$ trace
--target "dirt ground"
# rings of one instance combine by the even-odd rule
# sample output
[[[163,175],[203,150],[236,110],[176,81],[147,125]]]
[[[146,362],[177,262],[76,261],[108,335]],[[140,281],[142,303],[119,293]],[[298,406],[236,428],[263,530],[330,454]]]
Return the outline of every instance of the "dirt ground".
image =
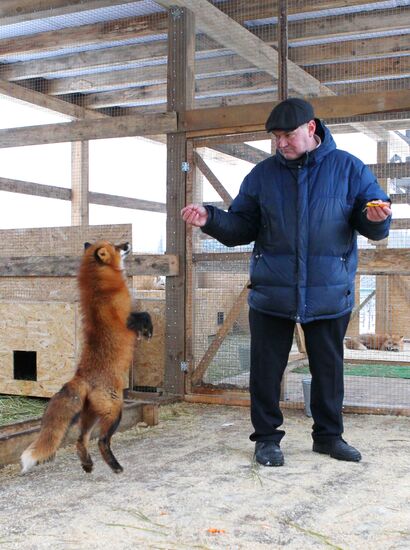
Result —
[[[410,419],[405,417],[349,415],[345,417],[345,438],[361,450],[364,458],[360,464],[342,462],[311,452],[310,421],[301,411],[285,411],[287,434],[282,444],[285,455],[285,467],[268,469],[253,463],[253,444],[247,439],[251,429],[248,408],[181,404],[161,406],[159,425],[151,428],[138,427],[113,436],[113,448],[125,471],[119,475],[113,474],[101,459],[94,443],[95,471],[91,474],[83,473],[72,447],[60,450],[54,462],[40,466],[25,476],[20,476],[18,464],[0,469],[0,548],[5,549],[65,549],[106,550],[136,548],[173,550],[196,549],[243,549],[282,548],[302,550],[325,548],[386,550],[410,549]]]

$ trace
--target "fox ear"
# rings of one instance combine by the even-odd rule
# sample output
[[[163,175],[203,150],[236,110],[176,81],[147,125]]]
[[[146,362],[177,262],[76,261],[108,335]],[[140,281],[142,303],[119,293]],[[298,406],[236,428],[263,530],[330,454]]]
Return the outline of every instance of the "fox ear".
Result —
[[[84,250],[87,250],[91,245],[91,243],[87,242],[85,242],[84,245]]]
[[[97,260],[105,264],[107,264],[110,262],[111,258],[111,256],[109,252],[106,247],[100,247],[95,253]]]

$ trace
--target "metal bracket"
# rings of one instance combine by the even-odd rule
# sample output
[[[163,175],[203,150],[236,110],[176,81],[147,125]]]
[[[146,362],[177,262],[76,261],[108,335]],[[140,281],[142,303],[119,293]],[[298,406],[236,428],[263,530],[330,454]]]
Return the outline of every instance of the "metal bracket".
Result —
[[[184,12],[183,8],[182,8],[178,6],[173,6],[170,8],[170,12],[171,16],[175,19],[178,19],[182,17]]]
[[[189,172],[190,168],[190,166],[189,162],[185,161],[184,160],[181,164],[181,171],[184,172]]]
[[[188,371],[188,363],[184,361],[183,360],[180,364],[180,368],[182,372],[187,373]]]

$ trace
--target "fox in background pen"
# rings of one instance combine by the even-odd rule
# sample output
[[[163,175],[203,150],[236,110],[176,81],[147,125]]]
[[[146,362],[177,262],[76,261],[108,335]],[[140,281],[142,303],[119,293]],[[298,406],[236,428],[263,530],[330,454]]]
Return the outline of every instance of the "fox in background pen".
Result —
[[[151,338],[153,331],[150,315],[146,312],[131,312],[131,299],[123,269],[123,261],[131,251],[129,243],[114,245],[107,241],[100,241],[94,244],[86,243],[78,278],[84,337],[81,356],[74,376],[51,399],[43,416],[39,436],[21,455],[22,472],[26,473],[38,463],[53,459],[70,425],[79,422],[80,433],[77,443],[77,451],[84,472],[92,472],[93,462],[87,448],[92,430],[98,422],[100,431],[97,445],[104,460],[116,474],[124,470],[116,459],[110,447],[111,438],[120,423],[123,405],[123,379],[131,364],[136,334]]]

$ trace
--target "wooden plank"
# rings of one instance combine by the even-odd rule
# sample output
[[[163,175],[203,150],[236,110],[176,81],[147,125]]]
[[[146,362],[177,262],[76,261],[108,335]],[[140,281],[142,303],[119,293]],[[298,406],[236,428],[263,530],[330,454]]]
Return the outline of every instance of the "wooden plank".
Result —
[[[166,204],[154,201],[150,201],[131,197],[113,195],[94,192],[89,192],[89,202],[92,204],[97,204],[101,205],[147,211],[151,212],[166,213]]]
[[[401,219],[393,218],[392,221],[391,226],[391,230],[401,230],[410,229],[410,218],[405,218]]]
[[[0,177],[0,190],[3,191],[49,198],[64,200],[71,200],[72,193],[70,189],[56,186],[46,185],[30,182],[5,178]]]
[[[73,142],[71,145],[71,179],[72,195],[71,208],[71,221],[72,225],[89,225],[89,203],[88,199],[89,195],[89,141],[83,141],[81,142]]]
[[[8,257],[2,256],[2,262],[0,266],[0,277],[76,277],[81,261],[81,256],[44,256]],[[178,256],[171,254],[164,255],[133,255],[128,258],[125,263],[125,269],[127,276],[150,275],[177,276],[179,272],[179,265]]]
[[[184,400],[190,403],[196,403],[233,406],[241,406],[250,407],[250,397],[248,392],[237,392],[225,390],[222,394],[206,394],[194,392],[185,395]],[[349,414],[376,414],[400,416],[410,417],[410,407],[381,406],[368,404],[370,405],[343,405],[343,412]],[[286,401],[281,402],[281,409],[297,409],[304,410],[304,402]]]
[[[0,130],[0,148],[23,146],[96,139],[106,139],[116,137],[151,135],[171,132],[176,130],[176,114],[171,112],[165,113],[132,115],[96,120],[92,123],[88,120],[83,120],[66,123],[52,124]]]
[[[279,0],[274,0],[254,2],[249,2],[249,0],[237,0],[234,2],[229,2],[221,3],[220,9],[230,17],[239,22],[243,22],[255,19],[265,19],[277,17]],[[352,12],[355,7],[363,4],[363,0],[313,0],[306,3],[299,0],[287,0],[287,8],[290,15],[298,14],[301,19],[305,18],[303,14],[309,15],[313,12],[325,10],[334,10],[338,8],[352,8]],[[377,0],[371,0],[370,2],[366,2],[366,4],[378,4]]]
[[[369,169],[373,172],[378,179],[393,178],[401,178],[410,176],[410,162],[396,163],[383,163],[382,162],[375,164],[368,164]]]
[[[197,167],[202,173],[206,178],[222,199],[227,205],[230,205],[233,199],[209,167],[198,153],[194,152],[194,161]]]
[[[193,385],[200,383],[206,371],[221,345],[226,336],[231,329],[241,310],[246,302],[248,294],[248,288],[249,280],[245,285],[227,315],[223,323],[216,334],[214,339],[197,366],[193,372],[191,377],[191,381]]]
[[[214,150],[239,159],[255,164],[267,159],[271,155],[261,150],[246,143],[239,143],[235,144],[209,144],[208,147]],[[266,139],[265,136],[259,136],[259,139]]]
[[[131,67],[131,68],[102,73],[90,74],[85,79],[83,74],[79,75],[48,80],[46,86],[47,93],[51,95],[58,95],[74,93],[92,93],[102,90],[109,91],[132,86],[136,87],[167,82],[167,71],[166,58],[164,58],[163,63],[159,64],[157,59],[155,65],[151,64]],[[229,74],[250,72],[254,71],[254,66],[248,61],[243,59],[237,55],[230,54],[214,58],[201,59],[195,60],[195,75],[196,79],[202,79],[211,74],[218,74],[218,79]]]
[[[352,310],[351,319],[350,317],[350,322],[354,320],[359,314],[362,309],[370,302],[372,298],[374,298],[376,294],[376,290],[373,290],[365,299]]]
[[[398,35],[368,38],[362,40],[356,39],[339,42],[333,41],[317,45],[299,46],[297,44],[290,42],[289,56],[292,61],[300,65],[341,62],[347,61],[380,58],[384,56],[400,55],[408,55],[410,51],[409,41],[403,39],[403,33]]]
[[[75,27],[71,27],[28,35],[4,39],[0,40],[0,59],[6,59],[10,56],[25,55],[33,57],[37,54],[64,49],[77,48],[83,44],[92,45],[105,44],[111,41],[121,41],[146,36],[150,36],[167,32],[168,25],[166,13],[155,13],[155,17],[149,16],[137,16],[112,20],[107,23],[106,21]]]
[[[49,198],[72,201],[72,193],[71,189],[60,187],[4,178],[0,178],[0,190],[3,191]],[[162,213],[166,213],[166,204],[154,201],[150,201],[129,197],[93,192],[89,192],[88,197],[89,203],[94,204],[154,212]]]
[[[278,5],[278,60],[279,64],[278,66],[279,70],[278,81],[278,100],[285,100],[288,96],[288,72],[287,68],[289,59],[288,58],[288,19],[287,0],[279,0]]]
[[[345,95],[346,93],[354,95],[364,93],[391,91],[408,89],[410,84],[410,78],[404,77],[398,78],[387,78],[384,80],[368,80],[352,82],[330,83],[327,85],[338,95]],[[384,125],[384,121],[380,119],[380,124]]]
[[[410,249],[378,249],[374,250],[370,249],[361,249],[359,255],[359,259],[358,274],[389,275],[410,275]]]
[[[39,19],[44,19],[48,17],[52,17],[89,10],[135,2],[137,0],[42,0],[2,0],[0,6],[0,25],[2,26],[24,21]]]
[[[350,40],[352,35],[362,35],[362,38],[371,37],[376,33],[387,33],[393,31],[397,34],[402,30],[407,32],[408,28],[409,7],[402,6],[395,9],[390,8],[328,16],[291,21],[288,26],[288,35],[289,41],[293,46],[300,42],[311,40],[326,42],[331,42],[338,38],[340,43],[341,39]],[[277,40],[277,24],[257,26],[252,29],[255,35],[265,42],[276,44]]]
[[[84,108],[67,102],[60,99],[48,96],[45,94],[1,79],[0,82],[0,94],[2,94],[40,107],[60,113],[72,118],[93,119],[98,119],[107,117],[104,114],[88,110]]]
[[[253,131],[263,131],[266,120],[274,105],[270,102],[220,108],[198,109],[179,114],[179,129],[187,131],[190,138],[219,133],[239,133]],[[380,93],[361,94],[346,96],[341,96],[314,98],[306,98],[312,103],[317,117],[324,119],[346,118],[358,115],[366,115],[391,111],[410,110],[410,95],[407,90],[399,90]]]
[[[19,462],[22,453],[27,447],[37,436],[40,430],[41,417],[0,427],[0,467],[5,465]],[[122,417],[118,429],[121,432],[134,427],[140,422],[145,422],[148,426],[158,425],[158,403],[150,402],[147,400],[126,400],[124,404]],[[62,445],[63,447],[74,443],[78,439],[79,433],[78,426],[73,426],[68,431]],[[92,438],[98,437],[98,429],[94,429]]]
[[[353,59],[349,61],[334,63],[329,63],[314,65],[310,62],[302,65],[311,75],[327,85],[334,83],[340,84],[346,81],[357,80],[361,82],[377,78],[395,78],[408,76],[410,72],[410,56],[391,56],[393,57],[361,60]]]
[[[66,256],[80,256],[84,249],[84,241],[94,242],[101,239],[108,240],[115,243],[128,242],[132,243],[132,224],[112,224],[110,225],[94,225],[82,227],[77,226],[13,229],[0,230],[0,241],[2,245],[0,252],[0,257],[12,257],[61,256],[62,248]]]
[[[410,275],[410,249],[387,248],[382,250],[364,249],[359,249],[359,263],[358,274],[387,275]],[[250,254],[245,252],[231,253],[202,253],[193,255],[193,263],[213,262],[213,270],[218,270],[218,263],[220,263],[222,268],[226,268],[228,262],[239,264],[241,262],[247,271]]]
[[[167,138],[167,225],[166,230],[167,252],[178,255],[183,267],[176,278],[166,280],[166,349],[164,387],[167,394],[183,395],[185,391],[185,375],[181,367],[186,358],[185,343],[186,302],[185,297],[186,227],[180,215],[180,211],[185,204],[186,196],[186,173],[182,168],[182,163],[187,161],[187,136],[183,133],[168,133]],[[194,99],[195,49],[195,18],[190,10],[172,6],[168,13],[169,32],[168,39],[167,107],[169,111],[184,111],[193,106]]]

